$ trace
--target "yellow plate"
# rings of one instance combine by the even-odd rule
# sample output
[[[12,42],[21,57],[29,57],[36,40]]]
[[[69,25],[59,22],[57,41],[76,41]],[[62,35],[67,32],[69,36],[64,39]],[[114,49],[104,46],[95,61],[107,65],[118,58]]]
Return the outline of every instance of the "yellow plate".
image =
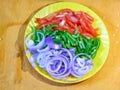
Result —
[[[98,72],[101,68],[105,62],[108,55],[109,49],[109,39],[107,31],[105,26],[103,22],[99,16],[94,12],[88,8],[80,4],[75,3],[71,2],[60,2],[52,4],[51,4],[43,8],[36,13],[32,18],[28,24],[26,28],[25,34],[24,37],[24,41],[26,37],[26,36],[31,33],[32,29],[31,31],[31,26],[35,26],[36,25],[35,20],[36,17],[41,17],[41,18],[46,16],[54,12],[58,11],[62,9],[68,8],[74,11],[84,11],[86,12],[94,18],[94,21],[93,26],[99,28],[100,38],[100,46],[97,52],[96,56],[93,61],[94,66],[93,70],[92,70],[84,76],[81,78],[76,78],[68,77],[67,79],[61,80],[55,79],[50,76],[47,72],[37,66],[36,65],[35,70],[43,76],[50,80],[54,81],[55,82],[68,84],[80,82],[89,78]],[[27,54],[28,60],[29,60],[31,55],[29,54]],[[25,48],[25,52],[27,49],[24,43]]]

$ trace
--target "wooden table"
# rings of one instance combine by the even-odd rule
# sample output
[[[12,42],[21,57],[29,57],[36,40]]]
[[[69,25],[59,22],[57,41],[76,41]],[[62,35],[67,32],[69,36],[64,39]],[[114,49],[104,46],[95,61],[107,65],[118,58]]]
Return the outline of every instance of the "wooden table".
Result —
[[[108,30],[109,35],[110,39],[110,48],[108,57],[104,65],[100,71],[95,75],[87,80],[80,83],[70,85],[66,85],[54,83],[44,78],[37,73],[31,66],[26,59],[26,58],[23,51],[24,51],[23,46],[23,40],[24,30],[27,23],[29,19],[35,12],[37,10],[45,5],[59,1],[60,0],[0,0],[0,90],[120,90],[120,54],[119,56],[120,50],[120,0],[96,0],[98,1],[92,0],[70,0],[68,1],[73,1],[85,5],[90,8],[98,14],[103,20]],[[63,0],[66,1],[68,0]]]

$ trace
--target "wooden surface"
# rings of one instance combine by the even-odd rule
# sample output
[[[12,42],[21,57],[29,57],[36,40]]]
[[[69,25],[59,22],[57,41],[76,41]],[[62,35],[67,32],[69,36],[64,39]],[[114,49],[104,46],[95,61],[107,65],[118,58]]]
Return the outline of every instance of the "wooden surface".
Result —
[[[23,37],[25,28],[27,23],[33,14],[39,9],[48,4],[53,3],[58,1],[60,0],[0,0],[0,90],[120,90],[120,54],[119,56],[120,50],[120,0],[96,0],[98,1],[92,0],[70,0],[68,1],[73,1],[85,5],[90,8],[98,14],[103,20],[108,30],[109,35],[110,39],[110,48],[108,57],[104,65],[100,71],[95,75],[87,80],[80,83],[70,85],[66,85],[54,83],[46,79],[41,76],[32,68],[24,54],[23,43]],[[66,1],[68,0],[63,0]]]

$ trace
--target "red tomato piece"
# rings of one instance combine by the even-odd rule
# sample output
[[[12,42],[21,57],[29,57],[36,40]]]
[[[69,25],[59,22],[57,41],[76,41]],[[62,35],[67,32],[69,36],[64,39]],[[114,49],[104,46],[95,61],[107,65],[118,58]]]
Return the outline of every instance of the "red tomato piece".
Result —
[[[68,21],[69,19],[69,21],[74,23],[78,23],[78,20],[75,16],[71,15],[67,15],[65,16]]]
[[[36,26],[38,29],[42,28],[42,25],[38,25]]]
[[[93,21],[93,19],[89,16],[83,12],[82,11],[82,15],[86,23],[92,23]]]
[[[90,15],[85,12],[81,11],[77,12],[73,12],[72,10],[68,9],[65,9],[61,10],[58,12],[56,12],[52,14],[50,14],[50,15],[43,18],[36,18],[36,22],[38,23],[38,27],[37,25],[38,28],[42,28],[43,24],[45,26],[53,24],[57,24],[60,25],[61,21],[65,20],[64,24],[60,26],[59,25],[56,29],[55,27],[54,30],[58,29],[59,30],[66,30],[71,34],[72,34],[76,31],[74,30],[78,30],[79,33],[84,36],[89,37],[96,37],[98,35],[96,30],[93,28],[92,24],[94,20]]]
[[[50,22],[53,24],[56,23],[54,24],[58,24],[62,21],[58,19],[54,19]]]
[[[89,33],[82,33],[82,35],[88,38],[93,38],[93,36]]]
[[[69,9],[63,9],[58,12],[60,14],[66,14],[73,15],[73,11]]]
[[[78,29],[79,34],[83,33],[82,32],[82,29],[80,25],[79,24]]]
[[[67,20],[66,19],[66,23],[67,23],[69,27],[74,28],[75,28],[75,24]]]
[[[47,22],[47,20],[46,19],[36,18],[36,22],[40,24],[43,24]]]
[[[46,20],[50,21],[54,19],[53,18],[59,13],[54,12],[56,13],[53,13],[49,15],[46,17],[45,16]]]
[[[88,24],[88,28],[92,31],[89,32],[95,37],[97,36],[97,32],[96,31],[92,26],[93,25]]]
[[[88,14],[84,12],[84,13],[86,16],[90,21],[94,21],[94,18],[89,15]]]

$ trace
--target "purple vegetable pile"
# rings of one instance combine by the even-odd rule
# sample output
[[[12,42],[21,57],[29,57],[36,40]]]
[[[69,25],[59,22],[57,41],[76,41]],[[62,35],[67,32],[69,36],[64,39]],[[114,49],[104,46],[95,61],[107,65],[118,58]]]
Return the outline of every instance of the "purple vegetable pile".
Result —
[[[51,36],[46,36],[41,32],[33,32],[27,36],[25,40],[25,44],[27,49],[26,54],[30,53],[31,55],[30,60],[30,64],[31,62],[32,66],[36,67],[36,65],[40,65],[38,66],[43,69],[52,77],[56,79],[62,79],[66,78],[70,76],[76,77],[77,78],[82,77],[90,71],[92,70],[93,66],[93,61],[91,57],[91,56],[86,53],[82,53],[76,54],[75,52],[75,48],[62,48],[64,47],[60,44],[54,42],[53,39],[55,37]],[[36,38],[34,35],[34,34],[36,34]],[[35,39],[33,39],[33,35],[34,36]]]

